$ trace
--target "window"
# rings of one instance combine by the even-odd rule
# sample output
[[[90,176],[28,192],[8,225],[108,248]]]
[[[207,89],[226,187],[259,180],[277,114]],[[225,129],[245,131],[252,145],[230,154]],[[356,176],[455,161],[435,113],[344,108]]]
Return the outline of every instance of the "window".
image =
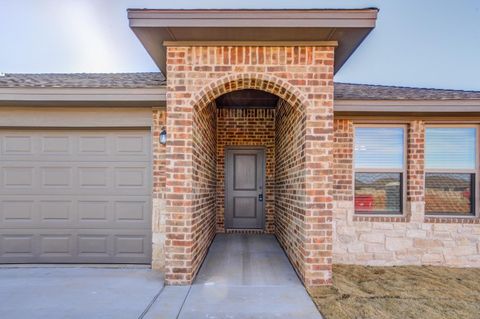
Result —
[[[425,154],[425,213],[429,215],[460,215],[467,216],[475,214],[475,185],[477,166],[477,149],[476,151],[477,129],[474,127],[426,127]]]
[[[354,151],[355,181],[355,213],[380,214],[388,214],[401,213],[403,205],[403,194],[405,158],[404,143],[405,145],[405,128],[402,126],[374,126],[366,127],[360,126],[355,128],[355,147]]]

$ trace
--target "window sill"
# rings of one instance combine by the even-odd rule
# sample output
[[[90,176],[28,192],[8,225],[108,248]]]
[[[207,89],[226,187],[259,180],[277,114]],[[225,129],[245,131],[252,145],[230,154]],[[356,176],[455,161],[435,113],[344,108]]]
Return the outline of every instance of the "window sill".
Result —
[[[402,223],[409,222],[409,218],[407,216],[401,215],[391,216],[393,215],[354,215],[353,217],[353,221],[356,222],[383,222],[398,223]]]
[[[480,224],[480,217],[476,216],[425,216],[424,221],[426,223],[441,223],[460,224]]]

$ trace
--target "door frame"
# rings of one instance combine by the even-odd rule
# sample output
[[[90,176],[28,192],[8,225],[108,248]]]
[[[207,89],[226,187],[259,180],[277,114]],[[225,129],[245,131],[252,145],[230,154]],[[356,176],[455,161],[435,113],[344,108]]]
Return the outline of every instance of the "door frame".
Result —
[[[233,229],[233,230],[238,228],[231,228],[227,227],[227,222],[226,214],[227,210],[228,192],[228,185],[227,181],[228,177],[228,163],[227,158],[228,151],[235,150],[259,150],[263,152],[263,159],[262,163],[263,169],[262,183],[263,187],[263,200],[262,205],[263,217],[261,221],[261,226],[258,228],[252,228],[252,230],[258,230],[265,231],[266,215],[265,207],[266,199],[266,186],[265,188],[266,180],[266,147],[264,146],[252,145],[254,146],[246,145],[232,145],[224,147],[224,210],[224,226],[225,230]]]

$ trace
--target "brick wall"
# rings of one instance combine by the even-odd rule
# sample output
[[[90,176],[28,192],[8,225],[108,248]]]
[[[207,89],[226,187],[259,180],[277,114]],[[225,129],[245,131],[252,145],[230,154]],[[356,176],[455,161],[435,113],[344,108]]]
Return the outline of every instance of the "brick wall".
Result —
[[[353,147],[353,122],[349,120],[335,120],[334,181],[335,198],[334,213],[334,263],[369,265],[436,265],[460,267],[480,267],[480,226],[477,219],[440,218],[424,217],[424,122],[415,120],[409,123],[407,141],[407,204],[405,217],[369,217],[363,216],[356,218],[354,214],[353,187],[353,159],[352,155]]]
[[[217,132],[216,113],[216,104],[212,102],[202,109],[194,112],[193,129],[195,133],[193,136],[193,187],[194,191],[193,198],[192,225],[193,239],[192,252],[192,273],[196,273],[201,264],[209,246],[215,235],[216,204],[217,188],[216,182],[217,172],[217,143],[216,136]]]
[[[258,89],[278,95],[299,111],[305,119],[304,175],[305,183],[304,211],[300,212],[304,221],[301,229],[295,229],[302,241],[301,255],[289,255],[296,265],[302,265],[297,270],[307,286],[327,284],[331,283],[333,183],[332,174],[333,148],[333,47],[258,47],[231,47],[169,46],[167,50],[167,128],[170,140],[166,149],[166,226],[166,283],[190,283],[202,257],[196,257],[204,250],[193,251],[192,233],[197,230],[192,226],[194,186],[192,147],[194,110],[200,110],[222,94],[241,89]],[[175,239],[179,234],[184,234],[184,239]]]
[[[266,233],[274,233],[274,180],[275,160],[274,156],[275,136],[275,109],[240,109],[218,109],[217,114],[217,232],[225,232],[224,221],[224,206],[225,186],[224,182],[225,154],[225,148],[229,146],[260,146],[265,147],[265,151],[266,161],[264,193],[265,199],[265,229]]]
[[[302,231],[306,226],[304,221],[306,206],[305,202],[306,194],[306,188],[304,172],[305,168],[305,118],[303,114],[281,99],[277,106],[277,113],[275,121],[276,130],[275,141],[275,160],[276,164],[275,181],[275,215],[276,235],[281,245],[285,250],[300,276],[304,276],[305,272],[303,260],[305,252],[305,244]]]

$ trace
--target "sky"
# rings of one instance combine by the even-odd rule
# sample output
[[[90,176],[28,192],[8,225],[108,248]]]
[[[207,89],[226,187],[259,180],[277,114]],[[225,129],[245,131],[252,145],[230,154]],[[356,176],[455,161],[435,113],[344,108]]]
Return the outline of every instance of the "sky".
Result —
[[[137,0],[0,0],[0,73],[61,73],[84,72],[132,72],[159,71],[156,66],[128,26],[126,8],[304,8],[353,8],[376,7],[380,9],[376,27],[335,76],[335,81],[341,82],[471,90],[480,90],[480,0],[294,0],[244,0],[240,1],[210,0],[206,1],[182,0],[171,1]]]

